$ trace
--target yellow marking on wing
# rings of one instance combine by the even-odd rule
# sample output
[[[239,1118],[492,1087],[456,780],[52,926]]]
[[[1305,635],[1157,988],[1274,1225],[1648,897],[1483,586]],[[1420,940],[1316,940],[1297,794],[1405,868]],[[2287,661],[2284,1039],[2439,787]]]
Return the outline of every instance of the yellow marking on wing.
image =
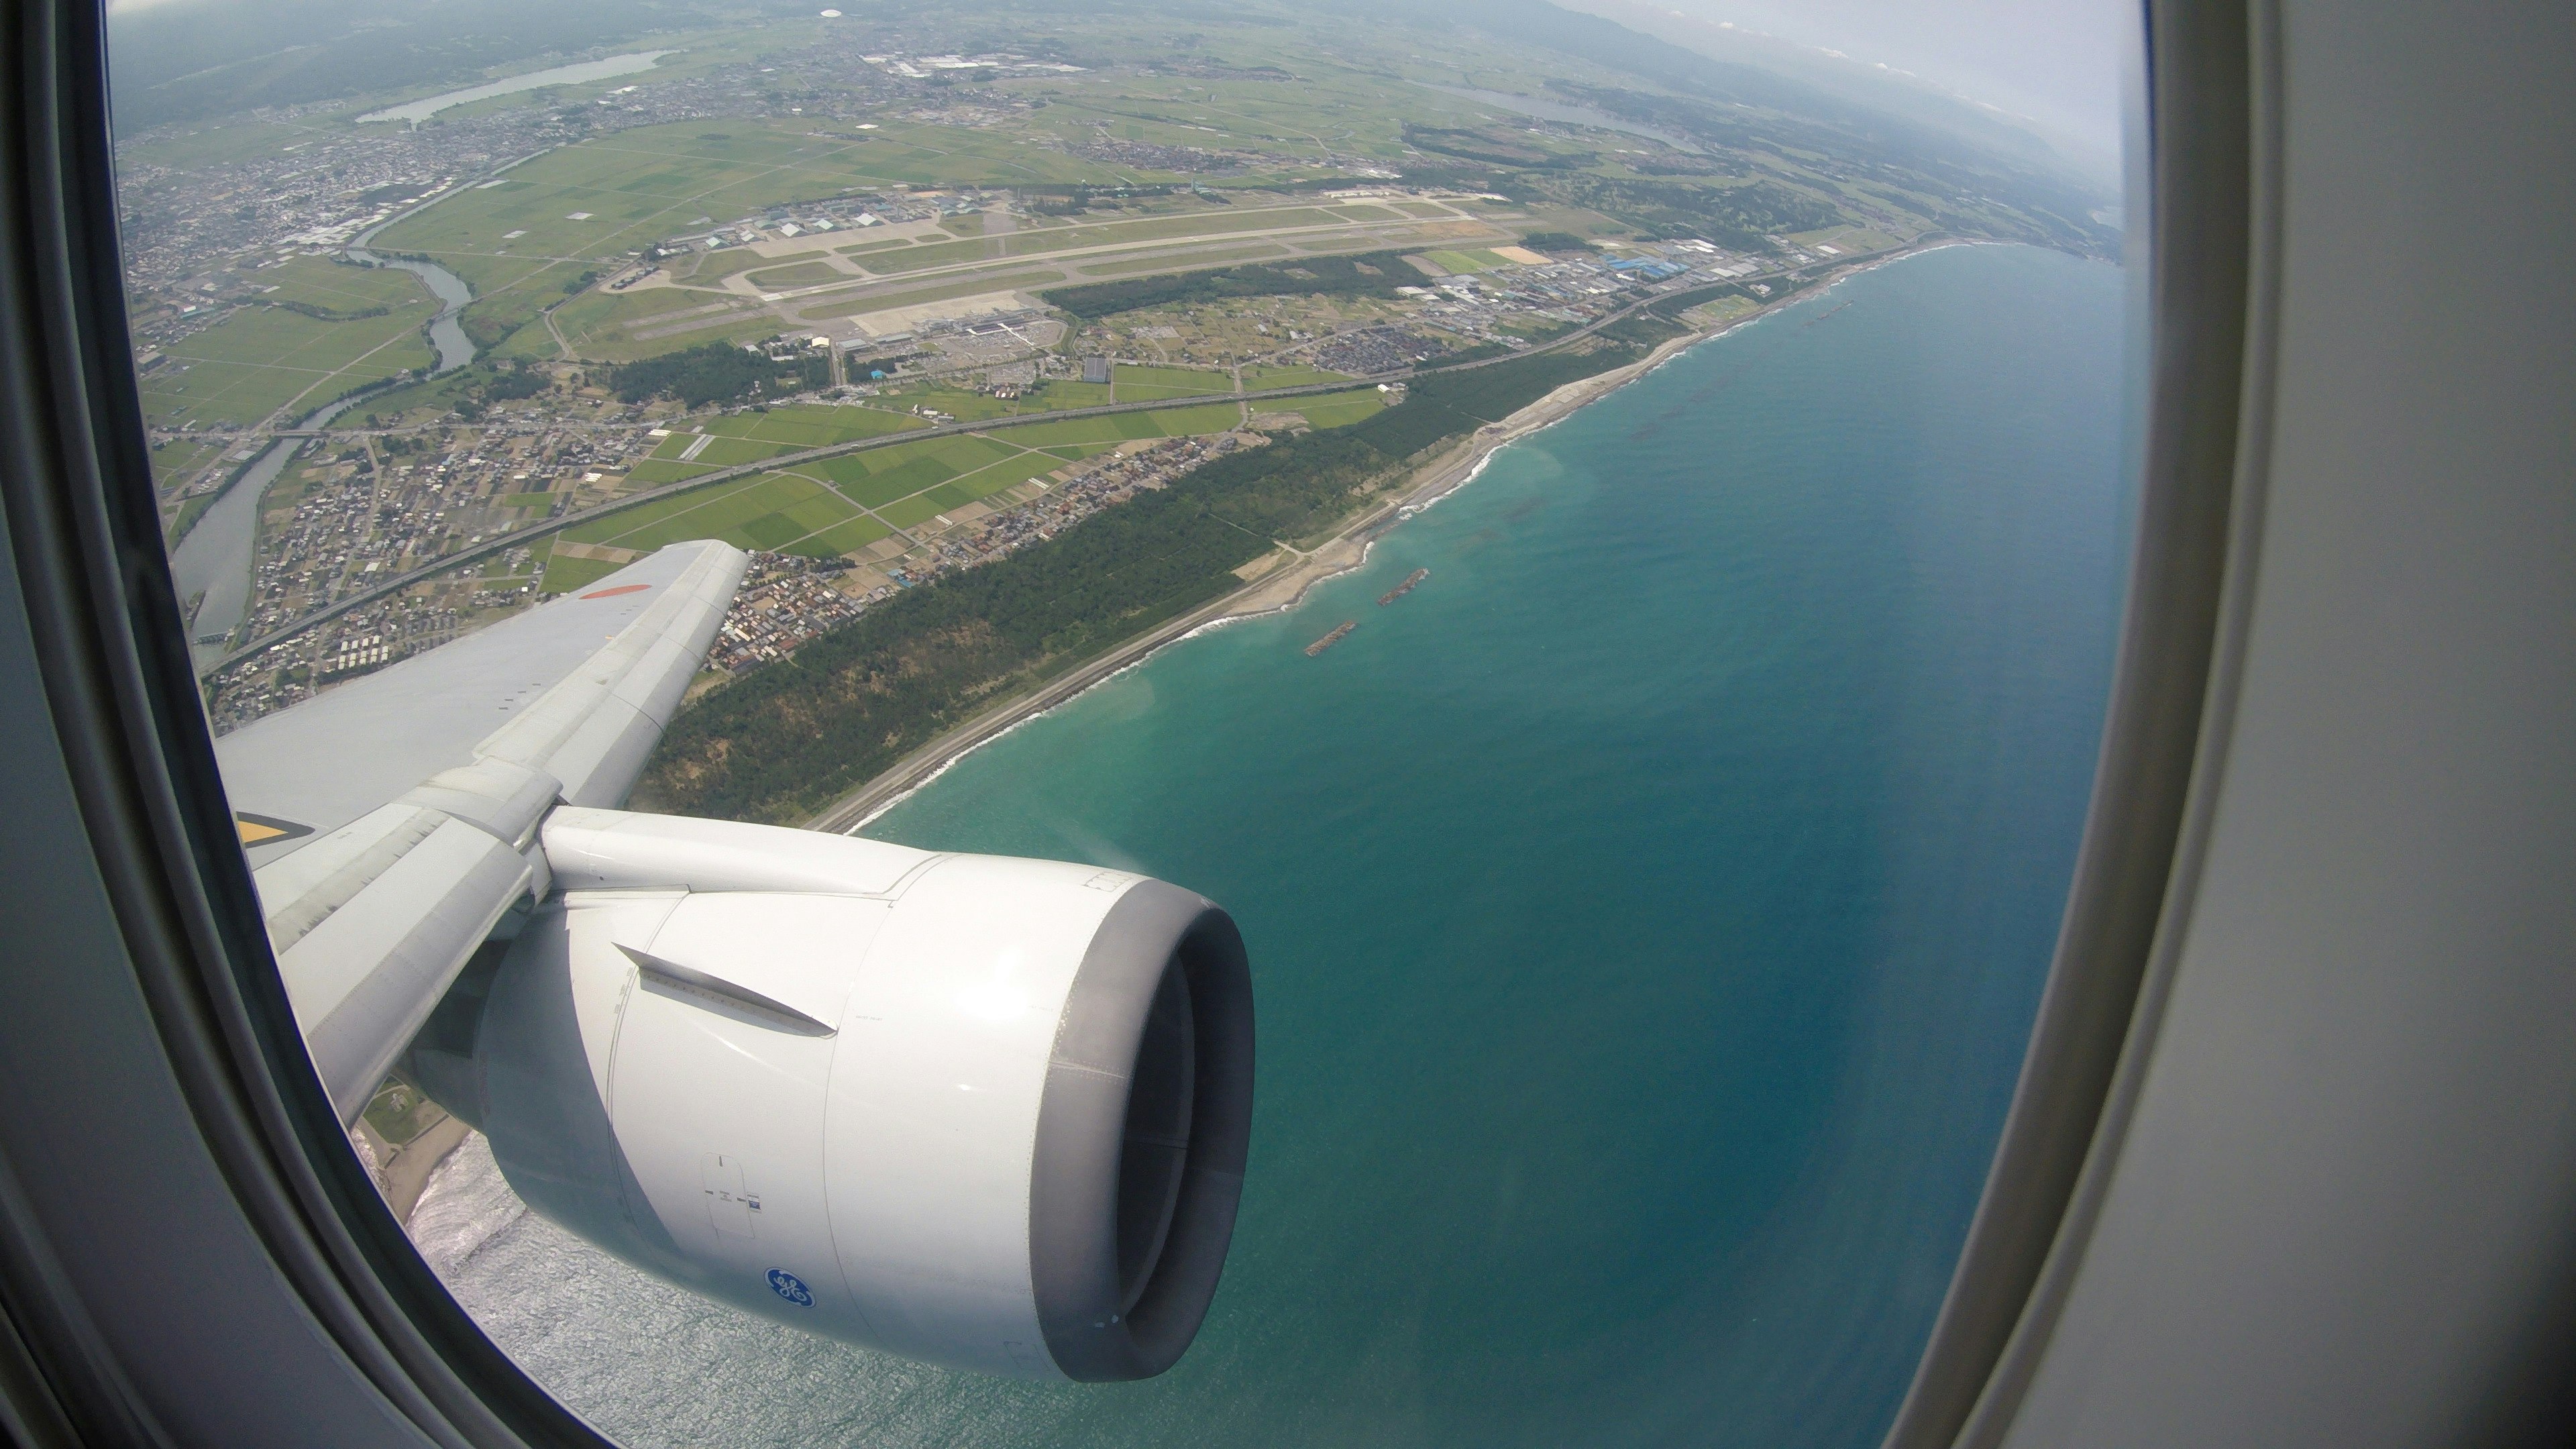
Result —
[[[284,836],[287,832],[276,827],[236,818],[240,844],[246,847]]]

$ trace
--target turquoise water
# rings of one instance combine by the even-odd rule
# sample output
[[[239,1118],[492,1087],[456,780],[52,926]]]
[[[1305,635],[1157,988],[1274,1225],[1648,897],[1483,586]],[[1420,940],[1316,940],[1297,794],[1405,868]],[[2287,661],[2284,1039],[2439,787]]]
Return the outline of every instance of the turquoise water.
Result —
[[[1044,1389],[919,1369],[729,1317],[541,1235],[499,1242],[460,1295],[551,1388],[636,1442],[1030,1446],[1874,1446],[1903,1390],[1945,1284],[2007,1102],[2072,864],[2106,687],[2127,515],[2119,465],[2122,276],[2048,252],[1992,247],[1948,249],[1881,269],[1708,345],[1494,458],[1479,481],[1383,539],[1365,569],[1319,587],[1301,607],[1192,639],[970,756],[870,830],[918,846],[1074,857],[1153,873],[1204,891],[1235,912],[1256,962],[1261,1060],[1254,1154],[1233,1257],[1206,1331],[1178,1369],[1146,1384]],[[1301,649],[1345,618],[1360,627],[1318,659]],[[1417,566],[1430,578],[1388,608],[1373,600]]]
[[[1880,270],[1708,346],[1496,457],[1478,482],[1383,540],[1364,570],[1321,587],[1301,608],[1195,639],[968,758],[869,832],[920,846],[1073,857],[1169,877],[1228,905],[1254,951],[1261,1022],[1257,1146],[1234,1259],[1205,1336],[1166,1382],[1057,1398],[1023,1436],[987,1422],[978,1443],[1872,1445],[1902,1392],[1967,1221],[2016,1070],[2070,871],[2105,696],[2119,576],[2119,273],[2036,250],[1961,247]],[[1361,627],[1314,660],[1301,647],[1345,618]],[[1430,578],[1387,608],[1373,600],[1417,566]]]

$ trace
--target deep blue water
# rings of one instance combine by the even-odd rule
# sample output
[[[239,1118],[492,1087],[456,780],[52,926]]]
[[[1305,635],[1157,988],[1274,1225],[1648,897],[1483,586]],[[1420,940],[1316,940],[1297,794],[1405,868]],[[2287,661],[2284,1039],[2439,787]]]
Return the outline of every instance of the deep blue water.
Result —
[[[918,846],[1072,857],[1146,871],[1207,892],[1237,915],[1255,959],[1261,1053],[1254,1154],[1232,1261],[1206,1331],[1177,1370],[1143,1385],[1050,1389],[974,1380],[694,1315],[636,1349],[534,1329],[513,1347],[583,1411],[638,1440],[1011,1446],[1874,1446],[1903,1391],[1975,1202],[2044,973],[2081,824],[2109,671],[2128,516],[2120,465],[2122,274],[2048,252],[1988,246],[1945,250],[1881,269],[1712,343],[1496,457],[1479,481],[1383,539],[1365,569],[1322,586],[1299,608],[1192,639],[972,755],[870,830]],[[1301,648],[1345,618],[1360,628],[1318,659]],[[1430,578],[1389,608],[1373,600],[1417,566]],[[669,1354],[721,1361],[674,1375]]]

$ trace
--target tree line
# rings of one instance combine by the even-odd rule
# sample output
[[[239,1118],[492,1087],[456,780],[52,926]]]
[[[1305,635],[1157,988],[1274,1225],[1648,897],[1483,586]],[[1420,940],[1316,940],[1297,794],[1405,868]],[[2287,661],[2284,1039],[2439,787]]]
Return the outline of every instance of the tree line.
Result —
[[[775,395],[829,385],[829,358],[819,354],[781,362],[729,343],[708,343],[608,368],[608,386],[623,402],[636,403],[665,394],[677,397],[690,410],[713,403],[736,401],[762,391]]]
[[[1086,321],[1147,307],[1274,295],[1395,296],[1398,285],[1417,285],[1427,279],[1394,251],[1352,256],[1317,256],[1281,263],[1249,264],[1207,271],[1056,288],[1042,293],[1043,300]]]

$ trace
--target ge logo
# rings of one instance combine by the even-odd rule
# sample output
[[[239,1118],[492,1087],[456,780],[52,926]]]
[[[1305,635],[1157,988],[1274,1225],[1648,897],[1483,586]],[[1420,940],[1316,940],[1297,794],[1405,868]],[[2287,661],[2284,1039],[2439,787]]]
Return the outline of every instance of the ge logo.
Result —
[[[811,1292],[805,1284],[794,1275],[782,1269],[772,1268],[767,1274],[768,1284],[782,1298],[801,1307],[812,1307],[814,1302]]]

